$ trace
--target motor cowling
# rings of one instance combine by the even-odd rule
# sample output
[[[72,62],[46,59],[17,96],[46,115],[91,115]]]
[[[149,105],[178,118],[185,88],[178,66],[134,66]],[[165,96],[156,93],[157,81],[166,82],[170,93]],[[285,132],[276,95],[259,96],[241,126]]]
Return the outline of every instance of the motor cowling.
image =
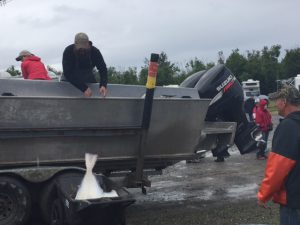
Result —
[[[209,98],[213,100],[210,103],[206,117],[206,121],[224,121],[237,122],[237,129],[235,137],[235,143],[242,154],[250,152],[256,149],[257,143],[252,137],[253,131],[257,129],[255,123],[249,123],[243,109],[244,96],[242,87],[239,82],[230,70],[222,64],[219,64],[206,71],[201,71],[192,75],[182,82],[180,86],[183,87],[197,88],[200,98]],[[199,80],[196,83],[195,80]]]

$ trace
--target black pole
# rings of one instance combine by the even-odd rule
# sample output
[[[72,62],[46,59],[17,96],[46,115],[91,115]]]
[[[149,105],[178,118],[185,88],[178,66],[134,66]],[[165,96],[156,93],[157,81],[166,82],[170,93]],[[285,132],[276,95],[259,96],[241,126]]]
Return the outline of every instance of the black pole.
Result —
[[[142,123],[142,128],[144,129],[148,129],[150,124],[152,110],[152,106],[154,93],[156,83],[156,79],[158,67],[158,63],[159,55],[157,54],[152,53],[151,56],[148,73],[148,75],[146,87],[146,94],[145,98],[143,114]]]
[[[151,55],[148,72],[148,76],[146,86],[146,93],[145,97],[143,115],[141,128],[142,128],[141,132],[138,152],[137,159],[136,176],[136,180],[138,185],[141,186],[143,193],[147,193],[144,187],[145,181],[143,180],[143,176],[144,154],[146,146],[146,145],[148,130],[150,125],[152,109],[152,106],[156,81],[158,67],[158,63],[159,55],[154,53],[151,54]]]

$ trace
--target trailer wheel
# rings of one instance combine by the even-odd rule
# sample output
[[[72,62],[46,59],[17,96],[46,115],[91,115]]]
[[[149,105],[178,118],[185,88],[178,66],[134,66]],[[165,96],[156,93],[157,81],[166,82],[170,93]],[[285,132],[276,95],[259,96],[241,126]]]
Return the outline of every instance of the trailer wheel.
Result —
[[[51,212],[51,225],[64,225],[64,212],[62,204],[60,200],[58,199],[57,199],[53,201]]]
[[[0,177],[0,225],[22,225],[26,223],[30,216],[31,210],[31,197],[29,192],[25,185],[22,184],[18,179],[10,177]]]
[[[42,217],[43,221],[48,224],[51,224],[51,213],[50,215],[51,210],[51,206],[52,202],[56,197],[55,185],[53,181],[52,181],[45,185],[41,193],[40,199],[39,201],[40,206],[40,210]]]

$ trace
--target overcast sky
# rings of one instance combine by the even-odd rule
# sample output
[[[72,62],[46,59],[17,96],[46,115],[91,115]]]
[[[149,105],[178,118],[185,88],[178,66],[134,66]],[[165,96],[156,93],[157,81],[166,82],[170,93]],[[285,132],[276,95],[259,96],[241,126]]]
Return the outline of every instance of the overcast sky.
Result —
[[[113,66],[120,70],[134,66],[139,68],[144,65],[144,59],[149,57],[152,52],[157,53],[164,51],[172,62],[183,65],[189,60],[196,57],[206,63],[218,60],[218,51],[222,50],[226,59],[233,49],[239,48],[240,52],[244,54],[246,50],[261,50],[263,46],[282,45],[282,49],[299,48],[300,35],[299,0],[161,0],[86,0],[82,1],[60,0],[11,0],[4,7],[0,7],[0,39],[0,72],[6,69],[11,65],[19,66],[15,59],[21,50],[26,49],[41,57],[44,63],[60,69],[63,50],[68,45],[73,43],[75,34],[79,32],[86,32],[95,46],[100,49],[108,66]]]

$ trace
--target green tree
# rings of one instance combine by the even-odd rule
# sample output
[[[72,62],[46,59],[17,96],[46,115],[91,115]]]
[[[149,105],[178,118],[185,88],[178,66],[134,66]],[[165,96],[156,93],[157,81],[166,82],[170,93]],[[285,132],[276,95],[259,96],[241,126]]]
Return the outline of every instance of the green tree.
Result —
[[[265,46],[262,51],[261,58],[261,76],[260,80],[261,86],[261,92],[265,94],[266,94],[275,90],[276,90],[276,80],[279,79],[280,75],[280,64],[278,59],[280,55],[280,51],[281,47],[280,45],[274,45],[269,48]]]
[[[127,70],[122,74],[123,82],[121,83],[126,84],[138,84],[137,68],[135,67],[129,67],[128,70]]]
[[[280,65],[279,60],[281,45],[274,45],[270,47],[272,48],[265,47],[260,51],[257,50],[247,51],[246,64],[242,64],[242,67],[234,66],[234,64],[231,64],[231,70],[238,70],[235,68],[244,68],[243,70],[239,69],[241,73],[240,78],[241,82],[251,78],[252,79],[260,81],[262,94],[268,94],[276,89],[276,81],[280,76]],[[233,52],[236,53],[238,52]]]
[[[178,84],[178,85],[183,82],[186,78],[195,73],[200,71],[207,70],[214,66],[215,64],[212,62],[205,65],[205,63],[197,58],[196,56],[194,59],[192,59],[186,63],[184,71],[180,71],[180,73],[176,76],[174,78],[174,84]]]
[[[161,51],[159,58],[159,62],[157,78],[156,85],[159,86],[167,85],[172,84],[176,81],[176,75],[177,77],[180,70],[175,64],[169,61],[166,53],[162,52]],[[141,85],[145,85],[147,78],[149,63],[149,59],[145,58],[145,64],[142,68],[139,75],[139,82]]]
[[[140,72],[139,74],[139,78],[138,83],[141,85],[146,85],[148,73],[148,65],[147,67],[146,65],[142,67]]]
[[[206,70],[207,70],[215,66],[215,63],[214,62],[210,62],[206,64]]]
[[[16,66],[12,65],[5,71],[7,72],[12,76],[16,76],[21,75],[21,72],[19,70],[15,69],[15,67]]]
[[[158,70],[157,85],[160,86],[165,85],[174,84],[175,79],[174,78],[180,70],[175,64],[169,61],[166,53],[162,52],[159,57],[159,65]]]
[[[123,72],[117,71],[115,67],[109,67],[108,70],[108,81],[109,83],[118,84],[138,84],[137,69],[136,67],[130,67],[126,70]]]
[[[200,60],[196,57],[195,58],[191,60],[187,63],[186,63],[185,67],[187,71],[187,75],[190,75],[202,70],[206,70],[207,68],[205,64]]]
[[[0,0],[0,6],[4,6],[5,5],[7,1],[5,0]]]
[[[261,56],[260,51],[254,50],[250,51],[247,51],[247,63],[245,66],[245,70],[243,74],[243,81],[250,78],[256,80],[260,80],[261,74]]]
[[[236,50],[232,50],[232,52],[227,59],[225,64],[232,72],[237,78],[239,80],[247,79],[248,74],[246,73],[245,72],[245,68],[247,63],[247,59],[242,55],[239,53],[239,49],[234,49]]]
[[[285,79],[289,78],[294,77],[298,74],[300,74],[300,48],[296,48],[296,49],[285,50],[286,52],[285,56],[282,61],[281,63],[282,69],[282,71],[280,79]]]
[[[114,84],[120,84],[121,82],[121,73],[118,71],[117,71],[115,67],[108,67],[108,82]],[[99,74],[98,76],[100,77]]]

